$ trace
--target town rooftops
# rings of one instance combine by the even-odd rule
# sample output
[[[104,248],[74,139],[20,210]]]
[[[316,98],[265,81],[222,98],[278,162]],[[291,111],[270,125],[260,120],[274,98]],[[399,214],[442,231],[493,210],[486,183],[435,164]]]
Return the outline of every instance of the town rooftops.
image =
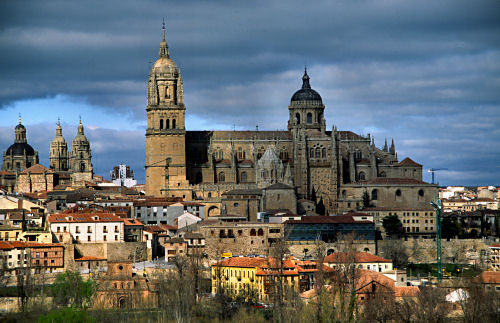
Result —
[[[130,219],[124,218],[123,221],[125,226],[144,226],[144,224],[138,220],[136,219]]]
[[[334,263],[341,263],[346,261],[351,260],[356,263],[392,263],[392,261],[366,252],[357,252],[353,255],[343,252],[337,252],[329,255],[324,258],[323,262]]]
[[[81,256],[83,257],[73,259],[76,261],[104,261],[108,259],[105,257],[87,256]]]
[[[484,271],[473,279],[477,282],[488,284],[500,284],[500,271]]]
[[[75,223],[97,222],[123,222],[123,219],[113,214],[109,213],[80,213],[66,214],[60,213],[62,214],[54,214],[48,217],[48,221],[51,223],[70,223],[77,222]]]

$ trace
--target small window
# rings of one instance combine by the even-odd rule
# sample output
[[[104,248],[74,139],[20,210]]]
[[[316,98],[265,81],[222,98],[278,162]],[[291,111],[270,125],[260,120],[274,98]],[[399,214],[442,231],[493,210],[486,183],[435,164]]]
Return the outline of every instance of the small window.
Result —
[[[424,191],[425,190],[421,189],[418,191],[418,195],[421,197],[425,196],[424,195]]]
[[[224,172],[220,172],[218,177],[218,181],[223,183],[224,181],[225,183],[225,176]]]
[[[400,189],[397,189],[395,193],[396,197],[401,197],[402,194]]]
[[[312,113],[307,113],[307,122],[308,124],[312,124]]]

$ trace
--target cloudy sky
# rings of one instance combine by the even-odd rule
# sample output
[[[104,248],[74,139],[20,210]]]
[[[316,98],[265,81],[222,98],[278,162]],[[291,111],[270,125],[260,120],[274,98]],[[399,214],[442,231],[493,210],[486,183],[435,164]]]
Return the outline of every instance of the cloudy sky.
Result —
[[[308,67],[312,87],[322,95],[326,108],[327,129],[336,124],[339,129],[372,134],[378,146],[382,146],[385,138],[394,138],[400,160],[407,156],[429,168],[449,168],[436,174],[441,185],[500,185],[500,0],[479,0],[405,1],[401,0],[253,1],[155,1],[151,0],[91,1],[39,1],[5,0],[0,2],[0,147],[3,151],[12,143],[19,112],[28,131],[28,142],[39,151],[42,164],[48,166],[48,148],[54,135],[57,118],[61,119],[66,140],[72,142],[80,115],[91,143],[95,173],[108,177],[111,167],[122,162],[131,165],[140,183],[144,181],[146,80],[149,68],[157,57],[161,33],[162,17],[166,17],[167,39],[172,57],[180,68],[184,80],[188,130],[217,129],[286,129],[289,99],[300,86],[304,65]],[[424,180],[430,181],[429,173],[424,173]]]

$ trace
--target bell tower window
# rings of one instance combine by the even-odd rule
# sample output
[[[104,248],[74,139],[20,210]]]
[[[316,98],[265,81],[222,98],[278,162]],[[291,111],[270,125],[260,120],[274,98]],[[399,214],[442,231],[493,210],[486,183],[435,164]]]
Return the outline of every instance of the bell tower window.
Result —
[[[298,113],[296,113],[296,117],[295,115],[297,122],[298,126],[300,123],[300,114]]]
[[[312,124],[312,113],[307,113],[307,124]]]
[[[172,119],[172,129],[175,129],[176,127],[176,119]]]
[[[170,127],[170,121],[171,120],[167,119],[165,121],[165,129],[169,129]]]
[[[163,119],[160,119],[160,127],[158,128],[163,129]]]

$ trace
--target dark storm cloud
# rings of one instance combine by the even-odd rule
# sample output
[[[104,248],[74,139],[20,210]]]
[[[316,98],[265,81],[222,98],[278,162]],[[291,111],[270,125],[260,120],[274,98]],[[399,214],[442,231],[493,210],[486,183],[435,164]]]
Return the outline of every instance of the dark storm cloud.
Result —
[[[225,125],[241,129],[285,129],[288,114],[287,106],[294,91],[299,88],[302,66],[308,65],[312,85],[323,97],[328,125],[375,135],[378,146],[383,144],[383,137],[395,137],[399,152],[431,167],[447,167],[453,170],[442,174],[449,183],[484,183],[493,180],[500,185],[500,137],[496,125],[500,124],[500,4],[497,0],[471,1],[462,0],[434,1],[261,1],[115,1],[3,1],[0,6],[0,108],[18,100],[64,94],[113,113],[125,113],[135,120],[144,119],[145,83],[150,65],[156,59],[161,33],[161,18],[167,16],[167,38],[172,56],[182,71],[188,112],[209,124]],[[93,155],[108,167],[114,156],[129,157],[115,149],[113,155],[104,148]],[[122,140],[130,140],[131,132],[112,132],[111,149]],[[135,161],[138,165],[143,163],[142,152]],[[96,136],[96,148],[105,143]],[[141,132],[135,141],[145,143]],[[465,178],[474,171],[477,180]]]

